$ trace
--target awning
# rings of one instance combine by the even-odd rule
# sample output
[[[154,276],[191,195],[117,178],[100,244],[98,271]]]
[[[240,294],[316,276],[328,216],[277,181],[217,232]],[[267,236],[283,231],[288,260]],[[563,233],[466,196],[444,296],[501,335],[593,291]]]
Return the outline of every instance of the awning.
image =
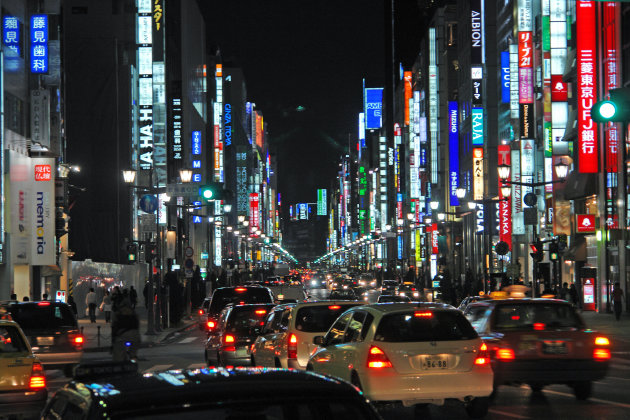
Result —
[[[578,261],[586,261],[587,254],[586,245],[586,238],[582,235],[574,235],[572,238],[572,242],[570,247],[566,250],[563,256],[565,260]]]
[[[597,174],[593,173],[580,173],[576,171],[572,171],[567,178],[563,192],[564,198],[566,200],[573,200],[590,196],[597,193]]]
[[[577,78],[577,60],[576,49],[572,48],[568,48],[566,57],[565,66],[565,71],[563,75],[563,82],[567,83],[571,82],[575,82]]]
[[[59,277],[62,275],[62,271],[59,266],[55,265],[50,265],[46,266],[42,266],[40,270],[40,276],[45,277]]]
[[[566,142],[574,140],[577,138],[578,131],[577,128],[577,121],[578,111],[579,110],[575,109],[570,112],[567,122],[564,135],[562,140]]]

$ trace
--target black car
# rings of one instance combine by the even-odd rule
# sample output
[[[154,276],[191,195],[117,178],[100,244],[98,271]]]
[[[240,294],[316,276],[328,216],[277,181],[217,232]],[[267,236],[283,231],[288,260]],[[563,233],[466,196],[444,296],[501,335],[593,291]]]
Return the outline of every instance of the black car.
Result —
[[[19,324],[30,343],[34,354],[39,358],[46,369],[63,369],[66,375],[70,376],[75,365],[79,364],[83,354],[84,337],[80,332],[77,320],[69,305],[63,302],[42,301],[38,302],[13,302],[5,305],[5,309],[10,313],[13,320]]]
[[[328,300],[357,300],[359,299],[353,289],[335,289],[331,291],[328,297]]]
[[[244,305],[229,305],[221,312],[214,333],[209,335],[205,346],[205,358],[207,365],[228,366],[249,366],[251,362],[250,348],[262,330],[265,318],[275,305],[271,304],[248,304]]]
[[[207,310],[206,331],[211,334],[216,328],[219,315],[224,308],[230,303],[235,304],[273,303],[274,303],[274,297],[272,293],[267,287],[249,285],[245,286],[225,287],[218,288],[213,292],[210,303]]]
[[[221,420],[270,419],[287,419],[372,420],[381,418],[355,387],[338,379],[301,371],[264,368],[255,368],[176,370],[139,374],[134,363],[122,364],[105,363],[98,365],[78,367],[75,379],[56,392],[43,411],[41,418],[70,418],[80,420],[112,418],[117,419],[126,418],[159,420],[176,418],[180,420],[197,420],[203,418]]]
[[[384,294],[389,295],[393,295],[397,294],[398,287],[399,285],[398,281],[394,280],[383,280],[381,288],[381,293]]]

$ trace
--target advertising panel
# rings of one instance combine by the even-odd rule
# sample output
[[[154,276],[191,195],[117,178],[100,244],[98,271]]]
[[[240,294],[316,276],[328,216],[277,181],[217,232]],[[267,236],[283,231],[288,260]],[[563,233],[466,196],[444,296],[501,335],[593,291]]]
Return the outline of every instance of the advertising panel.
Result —
[[[482,64],[483,40],[483,25],[482,18],[483,20],[481,0],[470,0],[471,16],[471,64]]]
[[[364,96],[365,98],[365,129],[378,129],[382,127],[382,104],[383,88],[366,88]]]
[[[510,103],[510,53],[507,51],[501,51],[501,96],[503,103]]]
[[[449,119],[449,178],[450,204],[453,206],[459,206],[459,199],[457,196],[456,191],[459,185],[459,144],[458,121],[458,102],[454,101],[449,101],[448,105]]]
[[[39,15],[32,15],[30,19],[30,67],[31,73],[42,74],[48,73],[49,60],[48,47],[49,38],[48,21],[48,15],[43,14]]]
[[[55,217],[55,192],[54,173],[55,163],[54,158],[31,158],[31,193],[32,201],[29,203],[31,211],[31,252],[30,265],[51,265],[56,264]]]
[[[534,125],[533,104],[520,104],[520,138],[530,138],[534,136]]]
[[[432,243],[431,241],[432,247],[432,255],[436,255],[439,253],[438,238],[439,235],[437,223],[433,223],[431,227],[431,233]]]
[[[596,27],[595,1],[577,1],[576,8],[577,76],[578,130],[578,169],[580,173],[598,173],[598,139],[597,126],[591,118],[591,109],[597,97],[596,86],[597,86],[596,73],[596,37],[592,35]]]
[[[404,122],[405,126],[410,126],[410,102],[412,98],[412,71],[405,71],[404,74]]]
[[[483,160],[484,152],[483,148],[473,148],[473,200],[483,200],[484,188],[484,179]]]
[[[327,214],[327,190],[325,189],[318,189],[317,192],[317,215],[320,216],[326,216]]]
[[[596,230],[596,222],[595,215],[583,214],[576,214],[577,221],[576,225],[578,233],[594,233]]]
[[[615,2],[605,2],[603,6],[603,29],[604,33],[603,40],[603,50],[605,94],[609,94],[610,90],[620,87],[619,82],[619,74],[617,41],[619,4]],[[617,123],[605,123],[606,152],[605,157],[605,167],[607,173],[616,173],[618,165],[618,154],[619,132]]]
[[[471,113],[472,121],[472,144],[475,146],[482,146],[484,143],[484,113],[482,108],[472,108],[472,115]]]
[[[13,264],[28,264],[30,260],[31,246],[30,248],[31,236],[31,216],[30,207],[32,186],[30,174],[31,172],[31,163],[28,157],[13,151],[8,150],[10,164],[9,173],[10,195],[10,212],[8,215],[10,219],[11,245],[11,252],[10,259]]]
[[[511,204],[509,198],[504,197],[501,191],[502,182],[499,180],[498,190],[501,201],[499,203],[499,235],[500,241],[506,242],[509,246],[510,251],[512,248],[512,223]],[[498,145],[498,165],[511,165],[511,149],[510,145],[502,145]]]
[[[249,198],[249,206],[250,210],[249,219],[250,232],[255,232],[260,227],[259,212],[259,193],[250,193]]]

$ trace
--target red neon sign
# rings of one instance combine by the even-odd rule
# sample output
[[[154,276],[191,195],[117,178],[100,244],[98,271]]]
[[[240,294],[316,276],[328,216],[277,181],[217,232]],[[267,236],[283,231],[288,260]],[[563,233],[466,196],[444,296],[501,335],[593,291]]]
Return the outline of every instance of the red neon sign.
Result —
[[[499,202],[499,235],[500,241],[506,242],[509,246],[510,251],[512,248],[512,227],[511,222],[512,218],[511,209],[512,208],[510,198]],[[504,165],[502,164],[511,165],[511,149],[510,145],[498,145],[498,165]],[[503,199],[504,197],[501,190],[502,183],[499,179],[499,198]]]
[[[605,94],[609,94],[610,90],[619,87],[619,74],[617,40],[617,33],[619,26],[617,18],[619,8],[619,4],[614,2],[605,2],[603,8],[603,50]],[[606,152],[605,168],[607,173],[617,173],[618,160],[619,132],[617,123],[605,123],[605,130]]]
[[[576,5],[577,45],[578,115],[578,154],[579,158],[578,169],[580,173],[598,173],[598,151],[597,126],[591,118],[591,109],[596,99],[596,88],[597,84],[596,75],[596,38],[592,32],[596,28],[595,9],[595,1],[577,1]]]

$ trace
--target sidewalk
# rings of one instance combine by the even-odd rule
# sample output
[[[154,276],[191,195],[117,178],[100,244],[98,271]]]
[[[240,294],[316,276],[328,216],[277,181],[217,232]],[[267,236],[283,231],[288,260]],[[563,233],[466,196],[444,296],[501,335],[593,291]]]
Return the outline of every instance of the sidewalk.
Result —
[[[91,323],[88,317],[83,317],[78,320],[79,327],[84,335],[84,352],[91,352],[109,351],[111,344],[111,324],[105,322],[104,314],[101,313],[96,316],[96,323]],[[166,329],[159,331],[154,335],[147,335],[147,309],[143,306],[139,306],[135,308],[140,322],[141,343],[141,347],[148,347],[166,340],[175,333],[196,324],[197,321],[195,317],[191,319],[182,319],[178,324]]]
[[[624,311],[619,321],[616,320],[614,313],[587,311],[581,313],[587,327],[602,333],[612,339],[613,344],[620,341],[625,342],[626,345],[630,344],[630,314]]]

